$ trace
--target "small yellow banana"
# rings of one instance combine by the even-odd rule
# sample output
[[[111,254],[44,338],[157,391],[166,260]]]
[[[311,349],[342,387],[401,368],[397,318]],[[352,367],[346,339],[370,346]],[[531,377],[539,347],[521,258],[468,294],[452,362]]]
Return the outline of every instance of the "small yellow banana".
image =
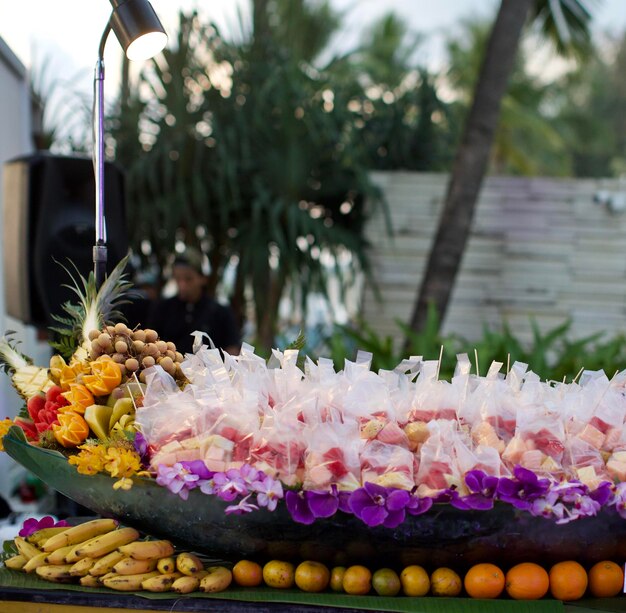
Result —
[[[175,572],[174,573],[162,574],[158,572],[156,576],[143,580],[141,586],[143,590],[154,592],[162,592],[169,591],[175,580],[181,577],[181,573]]]
[[[201,579],[200,584],[200,590],[211,593],[225,590],[230,584],[232,580],[232,573],[228,568],[220,566],[215,567],[209,567],[207,570],[208,574]]]
[[[14,570],[22,570],[25,565],[28,561],[26,557],[21,554],[10,557],[4,561],[4,565],[8,568]]]
[[[97,577],[100,577],[108,573],[112,572],[114,566],[121,560],[125,558],[124,554],[116,550],[96,560],[94,564],[89,571],[90,575]]]
[[[75,579],[70,573],[71,564],[67,564],[63,565],[49,565],[41,566],[36,569],[36,573],[42,578],[48,581],[55,582],[60,582],[64,583],[71,582]]]
[[[70,550],[66,553],[65,562],[73,564],[78,561],[86,557],[87,557],[83,552],[86,545],[99,538],[102,538],[102,536],[97,536],[72,546],[70,546]]]
[[[82,586],[87,587],[101,587],[101,583],[98,577],[94,576],[90,574],[86,574],[88,575],[81,576],[79,581]]]
[[[61,547],[49,553],[47,559],[48,564],[55,565],[66,564],[65,557],[71,552],[74,547],[73,545],[67,545],[69,546]]]
[[[46,552],[42,552],[32,557],[29,561],[27,561],[22,570],[29,573],[34,571],[40,566],[47,565],[47,558],[48,554]]]
[[[176,592],[180,594],[185,594],[193,592],[199,589],[201,579],[209,573],[206,571],[201,571],[193,575],[189,576],[187,575],[183,575],[174,581],[171,587],[172,591]]]
[[[75,545],[97,536],[104,534],[113,530],[118,526],[118,521],[111,519],[103,518],[86,522],[73,527],[68,528],[59,533],[52,536],[43,544],[43,550],[49,552],[68,545]]]
[[[59,526],[61,527],[54,527],[44,528],[33,533],[25,538],[28,542],[38,547],[39,547],[48,539],[52,536],[61,532],[67,529],[67,527]]]
[[[133,575],[117,575],[119,574],[108,575],[102,578],[102,583],[108,588],[120,591],[137,591],[141,589],[142,583],[145,580],[151,577],[160,575],[157,570],[152,572]]]
[[[119,550],[127,556],[137,559],[157,559],[174,555],[174,548],[170,541],[166,540],[148,540],[146,541],[137,541],[130,544],[119,547]]]
[[[22,537],[18,536],[14,538],[14,542],[20,554],[30,560],[32,558],[36,556],[41,553],[41,549],[40,549],[28,542]]]
[[[153,559],[149,560],[138,560],[131,558],[125,557],[115,564],[112,571],[121,575],[132,575],[150,572],[156,569],[157,565],[157,560]]]
[[[96,538],[91,540],[82,547],[76,550],[76,554],[80,557],[85,557],[99,558],[113,551],[121,546],[129,544],[139,538],[139,532],[133,528],[129,527],[111,531]]]
[[[184,552],[178,555],[176,559],[176,567],[179,572],[186,575],[192,575],[204,569],[204,566],[199,557],[192,553]]]
[[[173,572],[176,570],[176,562],[175,557],[170,556],[164,557],[159,559],[157,563],[157,570],[161,573],[165,574]]]
[[[69,572],[72,576],[81,577],[87,575],[94,564],[95,560],[91,558],[82,558],[73,564]]]

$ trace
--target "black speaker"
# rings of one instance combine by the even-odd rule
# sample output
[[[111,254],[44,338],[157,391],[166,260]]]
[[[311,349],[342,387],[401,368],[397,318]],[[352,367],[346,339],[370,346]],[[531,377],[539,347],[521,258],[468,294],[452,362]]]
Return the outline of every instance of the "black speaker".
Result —
[[[5,163],[3,171],[5,293],[7,313],[18,320],[40,327],[46,327],[53,323],[52,314],[62,314],[61,305],[67,301],[76,302],[77,296],[65,286],[72,281],[61,264],[75,273],[74,265],[85,278],[93,268],[92,248],[95,242],[95,185],[93,165],[91,159],[80,157],[58,156],[46,152],[13,159]],[[125,216],[124,179],[122,172],[115,164],[106,162],[105,166],[104,207],[108,253],[107,268],[109,272],[128,251],[128,241]]]

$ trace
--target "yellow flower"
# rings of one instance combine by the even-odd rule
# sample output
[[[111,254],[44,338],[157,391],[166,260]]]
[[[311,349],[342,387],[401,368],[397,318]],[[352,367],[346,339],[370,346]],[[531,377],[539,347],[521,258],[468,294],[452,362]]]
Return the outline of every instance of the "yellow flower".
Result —
[[[14,425],[13,420],[6,418],[2,421],[0,421],[0,451],[4,451],[3,443],[2,439],[7,433],[9,428]]]
[[[118,490],[118,489],[127,490],[131,489],[131,488],[133,484],[132,479],[124,477],[122,477],[113,484],[113,489]]]
[[[129,477],[137,473],[141,467],[141,463],[139,455],[134,451],[125,448],[117,447],[109,447],[107,451],[105,469],[110,473],[112,477]]]
[[[104,470],[106,459],[106,448],[103,446],[86,444],[79,447],[82,450],[76,455],[70,456],[69,463],[76,466],[79,473],[89,475],[93,475]]]

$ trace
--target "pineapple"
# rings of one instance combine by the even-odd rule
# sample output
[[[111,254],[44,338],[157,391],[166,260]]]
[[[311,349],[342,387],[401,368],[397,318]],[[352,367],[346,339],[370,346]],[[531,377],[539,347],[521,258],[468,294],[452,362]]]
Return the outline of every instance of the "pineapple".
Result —
[[[48,377],[48,373],[47,368],[42,368],[32,364],[32,360],[18,351],[15,345],[11,340],[12,332],[8,332],[0,341],[0,365],[10,377],[12,384],[18,393],[26,400],[40,391],[45,391],[54,384]]]
[[[51,329],[60,335],[59,341],[50,344],[70,359],[70,365],[74,362],[87,362],[89,358],[89,331],[101,328],[104,324],[117,315],[116,307],[120,305],[131,284],[125,279],[124,270],[128,259],[127,255],[117,265],[98,290],[92,272],[87,280],[78,273],[78,280],[66,269],[74,284],[69,286],[78,296],[78,304],[67,303],[62,306],[68,317],[56,317],[62,326]],[[33,365],[31,359],[19,352],[11,338],[13,332],[8,332],[0,341],[0,366],[10,375],[12,384],[20,395],[27,399],[41,391],[46,391],[60,375],[65,362],[60,356],[53,356],[50,365],[50,377],[48,368]]]

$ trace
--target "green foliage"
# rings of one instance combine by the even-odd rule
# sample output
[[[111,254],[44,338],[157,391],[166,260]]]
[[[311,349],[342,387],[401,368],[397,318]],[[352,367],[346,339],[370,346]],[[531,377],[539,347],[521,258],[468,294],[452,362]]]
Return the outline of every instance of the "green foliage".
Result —
[[[449,380],[454,371],[457,354],[467,353],[476,368],[475,361],[477,354],[480,374],[485,375],[492,361],[498,361],[510,366],[513,362],[518,361],[528,364],[530,369],[545,380],[573,380],[583,368],[587,370],[604,370],[609,377],[626,368],[626,338],[623,334],[607,340],[602,340],[604,335],[598,334],[576,339],[570,339],[571,323],[567,321],[543,333],[532,319],[533,341],[526,345],[516,338],[507,323],[498,331],[485,326],[482,338],[473,343],[457,336],[439,337],[439,322],[435,312],[430,310],[428,323],[423,332],[417,334],[398,321],[399,329],[408,336],[409,351],[398,350],[397,337],[379,335],[363,321],[352,327],[338,326],[328,338],[322,354],[329,352],[337,368],[342,368],[345,359],[354,359],[357,349],[373,352],[373,370],[393,368],[410,355],[421,356],[425,359],[438,359],[442,346],[443,350],[440,372],[440,378]]]

